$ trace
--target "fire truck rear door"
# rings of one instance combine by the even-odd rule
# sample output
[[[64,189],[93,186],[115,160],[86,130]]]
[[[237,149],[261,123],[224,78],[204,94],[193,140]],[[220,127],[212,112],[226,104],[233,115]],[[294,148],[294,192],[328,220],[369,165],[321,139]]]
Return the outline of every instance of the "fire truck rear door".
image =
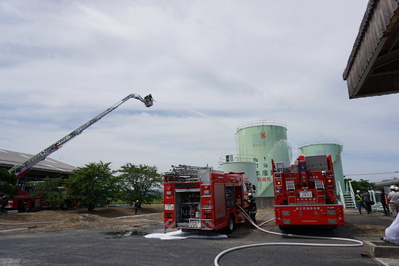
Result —
[[[226,208],[226,197],[225,192],[226,194],[225,188],[225,184],[221,183],[215,183],[214,187],[215,193],[215,200],[214,198],[215,206],[215,214],[216,218],[219,218],[227,215]]]

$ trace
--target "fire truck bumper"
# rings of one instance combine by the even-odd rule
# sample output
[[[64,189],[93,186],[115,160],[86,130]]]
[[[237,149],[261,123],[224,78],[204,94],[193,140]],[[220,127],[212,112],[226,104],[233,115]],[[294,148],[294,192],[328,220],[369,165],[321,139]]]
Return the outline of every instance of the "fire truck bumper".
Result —
[[[338,204],[332,205],[317,205],[311,206],[305,205],[275,206],[275,210],[276,222],[277,225],[345,225],[343,206]]]
[[[164,229],[169,229],[176,228],[176,224],[174,220],[172,219],[165,219],[164,222]]]
[[[190,219],[188,223],[187,222],[177,223],[177,227],[178,229],[189,230],[215,230],[214,222],[212,220],[200,219]]]

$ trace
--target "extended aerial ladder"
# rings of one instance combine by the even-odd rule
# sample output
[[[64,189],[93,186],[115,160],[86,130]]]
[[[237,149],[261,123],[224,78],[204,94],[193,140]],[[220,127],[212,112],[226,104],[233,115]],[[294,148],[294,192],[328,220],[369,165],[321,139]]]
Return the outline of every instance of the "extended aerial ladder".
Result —
[[[143,98],[139,95],[135,94],[130,94],[101,113],[79,127],[70,133],[54,143],[42,151],[23,162],[15,166],[8,170],[10,174],[11,173],[15,174],[18,178],[18,179],[28,172],[33,166],[45,159],[51,154],[59,149],[66,143],[75,137],[80,134],[86,129],[114,110],[122,104],[132,98],[139,100],[144,103],[146,107],[151,107],[153,104],[153,99],[151,93]]]

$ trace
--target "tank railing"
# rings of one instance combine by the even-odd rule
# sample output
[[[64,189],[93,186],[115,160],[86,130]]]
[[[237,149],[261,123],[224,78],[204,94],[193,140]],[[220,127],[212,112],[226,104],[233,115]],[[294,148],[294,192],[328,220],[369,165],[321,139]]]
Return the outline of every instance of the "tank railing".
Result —
[[[257,120],[259,121],[254,121],[250,122],[240,125],[237,127],[237,131],[250,127],[257,126],[280,126],[286,128],[287,128],[287,124],[285,122],[276,120]]]
[[[339,147],[338,151],[334,154],[332,154],[331,153],[333,162],[337,161],[337,160],[342,152],[343,148],[342,142],[339,141],[334,139],[327,139],[323,140],[325,141],[321,140],[310,142],[303,142],[298,144],[299,149],[302,151],[301,148],[303,148],[307,146],[318,145],[327,144],[331,144],[338,145]]]
[[[342,190],[342,188],[340,182],[336,183],[337,185],[337,190],[340,201],[340,202],[343,206],[344,209],[346,209],[345,198],[344,199],[344,194]]]
[[[256,162],[256,158],[254,155],[244,154],[234,154],[232,155],[221,156],[220,158],[219,163],[234,162]]]
[[[372,206],[372,210],[375,211],[382,211],[383,213],[384,209],[381,202],[381,192],[379,191],[375,192],[374,190],[375,199],[374,202],[376,203]],[[378,201],[377,199],[378,197]]]
[[[373,190],[368,190],[368,191],[370,195],[370,200],[374,202],[374,205],[371,206],[373,212],[374,211],[382,211],[383,209],[382,205],[379,199],[378,203],[377,201],[376,192]],[[380,197],[379,198],[380,200]]]
[[[298,145],[298,147],[302,147],[311,145],[326,144],[334,144],[342,146],[343,145],[342,142],[336,139],[328,138],[324,139],[320,139],[312,141],[308,141],[300,142]]]
[[[338,145],[339,147],[338,151],[333,155],[331,153],[333,162],[335,162],[339,157],[343,149],[343,145],[341,141],[334,139],[319,139],[321,140],[314,141],[302,142],[298,144],[299,149],[302,151],[301,148],[308,146],[314,145],[331,144]]]
[[[370,195],[370,200],[376,202],[376,200],[375,191],[371,190],[368,190],[368,191]]]

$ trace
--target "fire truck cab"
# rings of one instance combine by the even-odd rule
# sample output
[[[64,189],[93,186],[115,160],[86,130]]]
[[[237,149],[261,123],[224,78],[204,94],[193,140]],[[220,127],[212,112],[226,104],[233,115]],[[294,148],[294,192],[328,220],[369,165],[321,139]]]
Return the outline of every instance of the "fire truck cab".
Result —
[[[299,156],[295,163],[291,165],[287,162],[280,162],[276,163],[272,162],[273,166],[273,174],[275,198],[274,197],[276,223],[282,230],[293,225],[320,225],[334,227],[345,224],[344,217],[343,205],[339,203],[337,199],[332,159],[331,156],[326,156]]]
[[[243,208],[248,207],[248,203],[244,200],[248,199],[248,193],[250,189],[250,185],[247,178],[243,176],[243,173],[226,173],[214,170],[210,167],[201,167],[182,165],[177,166],[172,166],[172,170],[164,174],[164,230],[169,229],[176,228],[184,230],[218,230],[225,229],[226,233],[231,233],[236,223],[245,221],[244,217],[239,210],[239,206]]]

